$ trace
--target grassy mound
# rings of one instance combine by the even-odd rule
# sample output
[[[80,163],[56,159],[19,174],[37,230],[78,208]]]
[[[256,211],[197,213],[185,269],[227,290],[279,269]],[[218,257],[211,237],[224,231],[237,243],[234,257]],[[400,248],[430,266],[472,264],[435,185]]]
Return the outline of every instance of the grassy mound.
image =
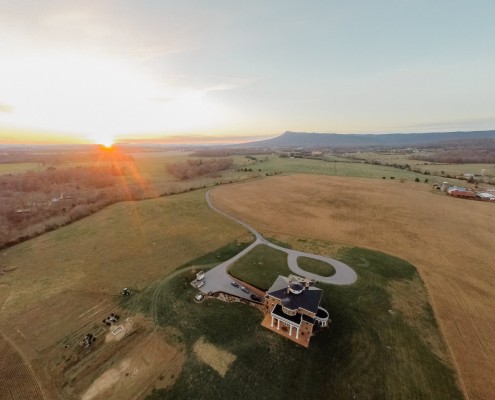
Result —
[[[259,245],[232,265],[229,269],[229,273],[233,276],[241,280],[249,283],[261,289],[266,290],[270,287],[278,275],[287,275],[291,273],[287,266],[287,254],[281,251],[277,250],[265,245]]]
[[[297,260],[298,266],[305,271],[316,274],[322,276],[327,277],[331,276],[335,274],[335,268],[331,265],[323,261],[307,257],[298,257]]]
[[[228,398],[241,393],[243,399],[329,398],[336,399],[362,398],[371,399],[463,399],[430,306],[425,288],[414,267],[405,261],[381,253],[355,248],[346,248],[336,257],[355,268],[359,278],[356,284],[346,287],[319,285],[324,289],[323,306],[329,311],[332,322],[329,328],[321,331],[312,339],[309,349],[305,349],[263,328],[260,324],[262,316],[256,309],[239,303],[229,304],[214,300],[208,300],[198,304],[193,301],[195,291],[188,283],[194,276],[192,271],[187,271],[168,282],[159,293],[158,304],[159,322],[173,339],[185,344],[187,355],[186,363],[175,385],[167,390],[154,390],[147,399],[171,399],[194,398],[211,399]],[[254,277],[256,270],[264,276],[255,283],[263,287],[280,273],[287,274],[285,259],[263,246],[259,246],[247,262],[235,266],[239,271],[243,264]],[[199,344],[222,357],[228,356],[229,362],[219,374],[216,366],[204,360],[212,360],[199,355],[196,350]],[[145,311],[154,291],[148,290],[129,300],[128,306]],[[255,268],[261,261],[266,268]]]

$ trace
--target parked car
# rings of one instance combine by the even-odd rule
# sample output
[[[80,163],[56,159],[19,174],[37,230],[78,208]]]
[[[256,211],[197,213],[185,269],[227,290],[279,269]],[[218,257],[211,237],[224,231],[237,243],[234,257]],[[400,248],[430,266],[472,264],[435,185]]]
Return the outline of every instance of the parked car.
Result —
[[[251,294],[250,298],[254,301],[258,302],[262,302],[262,299],[254,294]]]
[[[241,290],[246,293],[250,293],[250,292],[246,287],[242,286],[241,285]]]
[[[232,280],[231,285],[237,288],[239,287],[239,284],[237,282],[233,281]]]

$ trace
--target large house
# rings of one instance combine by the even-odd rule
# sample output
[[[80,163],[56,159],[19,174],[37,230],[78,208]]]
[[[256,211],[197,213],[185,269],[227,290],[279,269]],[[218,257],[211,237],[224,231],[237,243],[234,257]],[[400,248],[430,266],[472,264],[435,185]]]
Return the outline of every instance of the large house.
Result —
[[[322,290],[314,286],[315,281],[302,278],[293,275],[289,275],[289,277],[279,276],[267,292],[265,296],[267,309],[267,313],[263,321],[262,325],[306,347],[308,347],[315,326],[323,327],[327,326],[329,319],[329,312],[320,306],[322,295]]]

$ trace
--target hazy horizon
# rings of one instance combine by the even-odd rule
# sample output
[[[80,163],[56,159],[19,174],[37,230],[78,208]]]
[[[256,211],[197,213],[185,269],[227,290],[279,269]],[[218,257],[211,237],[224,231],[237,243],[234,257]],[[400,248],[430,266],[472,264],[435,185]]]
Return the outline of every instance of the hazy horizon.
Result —
[[[0,57],[0,143],[83,143],[131,141],[193,142],[197,141],[225,143],[266,139],[290,131],[346,133],[403,133],[488,130],[494,128],[495,56],[491,50],[495,30],[490,17],[495,14],[495,4],[489,1],[465,2],[392,1],[343,3],[335,1],[317,1],[305,4],[295,1],[235,3],[219,0],[206,3],[194,0],[179,3],[168,1],[117,2],[41,0],[36,3],[0,1],[0,21],[2,28]]]

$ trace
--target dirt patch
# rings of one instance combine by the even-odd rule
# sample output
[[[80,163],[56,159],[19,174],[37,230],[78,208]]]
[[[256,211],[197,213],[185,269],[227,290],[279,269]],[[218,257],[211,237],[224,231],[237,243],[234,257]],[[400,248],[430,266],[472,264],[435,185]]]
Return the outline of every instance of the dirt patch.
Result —
[[[220,376],[224,377],[230,368],[232,364],[236,359],[236,356],[227,351],[223,350],[212,344],[207,342],[202,336],[194,345],[193,348],[194,352],[199,359],[219,373]]]
[[[173,385],[181,370],[184,362],[184,354],[181,348],[173,347],[165,341],[163,336],[156,332],[152,332],[129,351],[121,357],[121,359],[116,365],[109,368],[96,378],[82,396],[82,400],[105,399],[113,398],[117,399],[138,398],[148,392],[152,387],[163,388]]]
[[[110,389],[119,382],[120,379],[123,378],[130,365],[130,361],[131,360],[127,359],[120,362],[117,366],[106,371],[98,378],[94,381],[90,388],[85,392],[81,399],[84,400],[91,400],[95,398],[102,393]]]
[[[111,313],[119,311],[112,297],[91,293],[70,290],[45,300],[38,302],[35,306],[21,314],[9,320],[10,325],[28,342],[32,348],[38,351],[42,351],[58,342],[62,341],[71,345],[80,341],[87,332],[91,332],[98,327],[107,327],[102,324],[102,320]]]
[[[107,343],[113,341],[118,341],[122,339],[125,335],[131,332],[133,326],[133,322],[132,318],[127,317],[123,323],[115,325],[111,327],[109,332],[105,337],[105,343]]]
[[[429,185],[407,182],[308,175],[291,175],[242,184],[218,187],[210,195],[216,207],[250,224],[268,237],[281,235],[334,242],[375,249],[406,259],[417,267],[431,297],[434,309],[470,399],[490,399],[495,391],[495,335],[495,312],[493,314],[495,270],[492,263],[495,238],[495,210],[494,204],[450,198],[433,193]],[[414,314],[414,310],[403,309],[407,313]],[[297,241],[293,246],[298,249]]]
[[[17,268],[16,266],[2,267],[0,265],[0,278],[2,275],[6,275],[7,273],[15,271]]]

